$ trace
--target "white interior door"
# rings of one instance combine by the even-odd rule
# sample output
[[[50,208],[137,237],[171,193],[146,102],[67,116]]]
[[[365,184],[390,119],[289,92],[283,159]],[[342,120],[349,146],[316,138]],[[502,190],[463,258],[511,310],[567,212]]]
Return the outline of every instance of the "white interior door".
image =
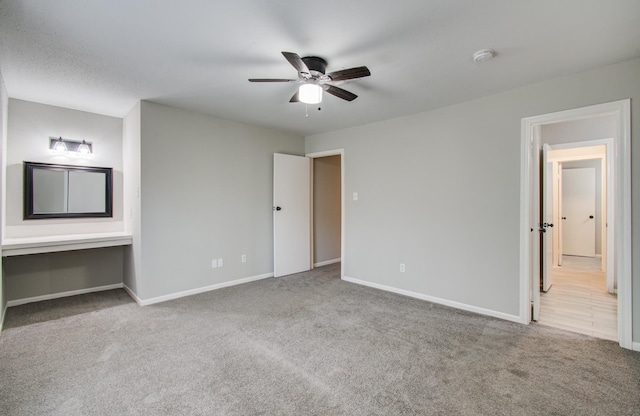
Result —
[[[548,161],[548,152],[551,150],[549,144],[544,144],[542,150],[542,174],[541,183],[542,187],[541,192],[542,197],[541,212],[541,241],[542,245],[541,250],[541,255],[542,263],[541,267],[542,291],[548,291],[552,283],[553,251],[554,230],[553,217],[553,163]]]
[[[310,270],[311,266],[311,195],[310,190],[311,160],[305,157],[274,153],[273,213],[274,229],[274,276],[277,277]]]
[[[563,227],[562,238],[563,254],[590,257],[595,257],[595,168],[580,168],[578,169],[564,169],[562,189]]]

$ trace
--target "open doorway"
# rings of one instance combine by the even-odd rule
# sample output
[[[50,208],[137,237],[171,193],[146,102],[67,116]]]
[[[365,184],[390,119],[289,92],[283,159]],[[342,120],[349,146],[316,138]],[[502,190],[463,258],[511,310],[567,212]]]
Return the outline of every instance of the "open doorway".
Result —
[[[311,217],[312,237],[312,267],[317,267],[325,265],[340,263],[340,278],[344,276],[345,249],[344,234],[345,230],[344,215],[345,210],[344,187],[345,161],[343,148],[305,154],[312,160],[312,213]]]
[[[314,268],[341,262],[341,206],[342,190],[341,155],[332,155],[312,159],[312,207],[313,211],[312,220],[312,263]]]
[[[542,128],[553,124],[607,116],[613,116],[615,128],[613,139],[613,151],[608,153],[612,175],[613,212],[608,213],[607,224],[612,233],[612,252],[608,252],[608,261],[613,268],[617,285],[618,297],[617,316],[618,340],[621,347],[632,350],[633,344],[631,335],[633,326],[631,280],[631,204],[630,99],[541,115],[522,119],[521,199],[520,290],[520,319],[525,324],[538,319],[540,307],[540,284],[541,268],[550,263],[544,261],[548,253],[540,250],[542,237],[550,234],[542,231],[548,221],[541,222],[541,200],[540,195],[542,164],[540,150],[542,146],[541,135]]]
[[[615,287],[615,274],[607,257],[614,253],[612,228],[607,227],[609,220],[608,212],[613,212],[613,200],[608,189],[614,187],[607,156],[613,150],[613,139],[599,139],[586,142],[572,142],[551,146],[546,141],[568,140],[585,135],[615,135],[615,120],[611,115],[542,126],[540,138],[544,143],[541,168],[543,180],[548,181],[541,186],[541,223],[548,225],[543,232],[541,257],[542,261],[539,312],[537,321],[542,324],[605,339],[617,341],[617,299]],[[545,254],[549,249],[553,253],[545,259]],[[551,264],[544,267],[549,258]]]
[[[345,247],[344,240],[344,149],[338,149],[299,156],[274,153],[273,206],[274,278],[309,270],[313,267],[335,263],[340,263],[340,278],[344,276]],[[319,175],[324,184],[318,188],[326,188],[317,199],[330,206],[331,212],[320,212],[314,215],[313,202],[313,160],[332,156],[339,156],[328,163],[318,163],[326,168]],[[327,235],[324,228],[321,233],[322,243],[314,238],[314,219],[317,215],[322,218],[320,228],[327,227],[327,221],[331,221],[331,229]],[[328,257],[323,260],[316,256],[314,245],[324,245],[321,255]],[[316,211],[323,211],[326,207],[318,207]],[[332,194],[329,202],[327,193]],[[340,253],[339,257],[335,258],[336,252]]]

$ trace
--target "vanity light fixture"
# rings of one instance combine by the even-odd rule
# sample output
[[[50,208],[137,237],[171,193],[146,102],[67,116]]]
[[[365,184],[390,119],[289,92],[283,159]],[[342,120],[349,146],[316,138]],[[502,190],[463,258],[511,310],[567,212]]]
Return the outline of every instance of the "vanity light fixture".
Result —
[[[93,153],[93,148],[92,143],[85,140],[79,141],[64,139],[62,137],[56,138],[50,137],[50,145],[49,147],[52,153],[61,154],[73,155],[85,157],[90,157]]]

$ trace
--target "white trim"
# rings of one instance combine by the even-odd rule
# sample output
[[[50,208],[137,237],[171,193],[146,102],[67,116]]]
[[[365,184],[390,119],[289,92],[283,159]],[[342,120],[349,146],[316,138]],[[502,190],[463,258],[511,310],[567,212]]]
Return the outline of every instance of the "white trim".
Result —
[[[621,158],[620,163],[616,163],[617,171],[614,175],[619,175],[619,180],[615,183],[620,187],[615,189],[615,214],[620,213],[619,219],[615,225],[615,236],[616,252],[620,254],[615,259],[615,268],[621,272],[617,280],[618,308],[618,330],[620,346],[630,349],[633,341],[632,334],[633,321],[632,306],[632,227],[631,218],[632,214],[631,205],[631,131],[630,100],[628,99],[620,102],[618,111],[620,115],[618,121],[618,140],[621,144],[616,150],[615,158]]]
[[[8,305],[7,307],[6,303],[2,311],[2,315],[0,317],[0,335],[3,329],[4,321],[6,314],[7,309]]]
[[[129,288],[126,284],[123,284],[123,288],[134,301],[140,306],[142,306],[141,302],[143,301],[135,294],[133,290]]]
[[[340,262],[341,262],[341,258],[338,258],[334,259],[321,262],[316,263],[315,262],[313,266],[314,268],[323,266],[333,264]]]
[[[521,130],[521,166],[520,195],[521,203],[520,226],[520,293],[519,322],[523,324],[528,324],[531,320],[531,309],[532,299],[530,279],[530,267],[531,263],[529,245],[530,247],[530,233],[537,232],[537,228],[530,224],[530,214],[531,202],[530,187],[531,174],[530,176],[532,147],[531,140],[531,132],[532,126],[526,123],[522,119]]]
[[[329,150],[310,153],[305,154],[306,157],[313,158],[317,158],[333,156],[338,155],[343,155],[344,151],[343,147],[342,149],[335,149]]]
[[[601,139],[596,139],[564,143],[560,143],[549,145],[554,150],[562,150],[580,148],[590,148],[599,146],[610,146],[615,138],[605,138]],[[604,157],[607,151],[603,152],[599,152],[596,150],[592,153],[579,155],[574,158],[564,156],[559,159],[566,160],[579,160],[598,159]],[[586,149],[590,151],[593,149]],[[553,157],[551,160],[555,160]],[[605,149],[609,150],[608,147]]]
[[[344,276],[342,280],[352,283],[369,287],[426,301],[447,306],[466,311],[514,322],[520,322],[520,318],[519,316],[482,308],[462,303],[440,298],[427,295],[416,292],[404,290],[393,287]]]
[[[341,156],[341,256],[340,258],[345,260],[341,264],[341,278],[343,278],[344,274],[346,257],[345,242],[346,238],[345,229],[345,205],[346,201],[345,197],[346,193],[345,184],[345,151],[343,147],[339,149],[335,149],[304,154],[305,156],[313,159],[315,158],[339,155]]]
[[[32,237],[3,239],[2,244],[2,257],[66,251],[118,246],[128,245],[132,245],[132,235],[122,232],[108,233],[81,234],[58,236]]]
[[[310,171],[309,174],[309,212],[310,210],[309,219],[309,233],[310,237],[309,246],[309,258],[310,266],[309,270],[314,269],[314,265],[315,255],[314,257],[315,250],[315,246],[314,217],[315,213],[314,206],[315,202],[314,195],[314,184],[315,162],[313,158],[308,158],[310,163],[309,164]],[[275,274],[275,255],[274,257],[274,276]],[[274,251],[275,249],[275,240],[274,242]],[[274,231],[275,234],[275,228]]]
[[[124,285],[121,282],[116,284],[108,285],[88,288],[64,292],[55,293],[32,297],[20,299],[12,300],[7,302],[7,307],[17,306],[30,303],[43,301],[78,295],[123,288]]]
[[[631,125],[630,112],[630,99],[618,101],[526,118],[521,120],[521,192],[520,267],[520,322],[527,324],[531,321],[531,311],[530,302],[532,293],[530,264],[533,251],[529,239],[530,228],[534,228],[530,222],[530,215],[534,210],[531,194],[531,178],[538,170],[538,166],[530,166],[534,148],[538,147],[537,138],[532,133],[532,127],[564,121],[583,119],[597,116],[612,115],[617,119],[617,133],[614,144],[615,150],[614,191],[614,213],[607,213],[616,219],[613,260],[615,264],[618,286],[618,335],[620,347],[632,349],[632,316],[631,233],[631,174],[630,129]]]
[[[273,277],[273,273],[268,273],[266,274],[258,275],[240,279],[225,282],[203,287],[156,297],[148,299],[141,299],[131,291],[128,287],[124,287],[133,299],[141,306],[145,306],[163,302],[180,298],[228,287]]]

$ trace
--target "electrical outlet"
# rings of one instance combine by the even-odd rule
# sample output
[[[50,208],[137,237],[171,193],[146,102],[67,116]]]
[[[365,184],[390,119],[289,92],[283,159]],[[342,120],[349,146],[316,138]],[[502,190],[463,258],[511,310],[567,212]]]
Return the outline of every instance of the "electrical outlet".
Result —
[[[211,267],[213,268],[217,268],[218,266],[218,261],[217,259],[213,259],[211,262]]]
[[[356,201],[358,200],[358,192],[353,192],[353,200]]]
[[[400,272],[405,272],[405,265],[406,264],[402,263],[400,265]]]
[[[247,259],[245,254],[244,253],[241,257],[241,261],[242,263],[246,263]]]
[[[222,267],[223,265],[223,258],[218,258],[217,261],[218,267]]]

